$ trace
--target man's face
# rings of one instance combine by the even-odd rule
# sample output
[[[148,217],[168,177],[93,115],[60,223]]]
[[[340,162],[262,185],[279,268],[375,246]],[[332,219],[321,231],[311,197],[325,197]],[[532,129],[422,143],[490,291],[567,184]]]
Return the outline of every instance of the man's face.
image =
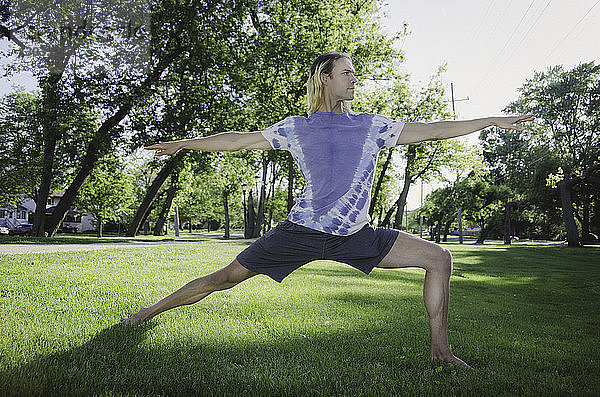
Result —
[[[335,101],[344,100],[352,100],[354,97],[355,84],[357,80],[354,74],[355,72],[350,59],[343,57],[345,58],[340,58],[334,61],[334,67],[330,75],[326,75],[322,76],[325,89],[325,95],[331,95]]]

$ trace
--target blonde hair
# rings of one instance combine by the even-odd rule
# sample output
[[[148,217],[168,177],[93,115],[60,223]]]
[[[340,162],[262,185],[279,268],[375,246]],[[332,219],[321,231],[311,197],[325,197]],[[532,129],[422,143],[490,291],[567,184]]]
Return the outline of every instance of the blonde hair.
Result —
[[[323,86],[320,77],[322,73],[328,75],[332,73],[334,66],[334,61],[343,58],[351,59],[349,54],[338,52],[334,52],[321,55],[315,59],[311,67],[308,79],[306,84],[307,92],[307,103],[308,107],[307,112],[309,116],[316,112],[323,103]],[[343,111],[350,111],[350,101],[343,101],[341,106]]]

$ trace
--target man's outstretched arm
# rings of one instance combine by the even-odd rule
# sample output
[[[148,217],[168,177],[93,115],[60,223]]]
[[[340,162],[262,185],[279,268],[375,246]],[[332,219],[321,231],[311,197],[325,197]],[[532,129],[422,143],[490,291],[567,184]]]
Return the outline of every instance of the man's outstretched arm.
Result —
[[[259,131],[245,133],[241,132],[225,132],[205,137],[157,143],[144,148],[148,150],[154,150],[157,156],[174,154],[183,149],[190,149],[206,151],[237,151],[245,149],[252,149],[267,150],[272,148],[270,144]]]
[[[517,130],[521,131],[523,128],[515,124],[519,123],[531,121],[534,117],[530,115],[516,116],[492,117],[462,121],[446,121],[427,123],[406,123],[398,139],[397,145],[416,143],[424,141],[438,140],[456,137],[469,134],[491,126],[496,126],[500,128]]]

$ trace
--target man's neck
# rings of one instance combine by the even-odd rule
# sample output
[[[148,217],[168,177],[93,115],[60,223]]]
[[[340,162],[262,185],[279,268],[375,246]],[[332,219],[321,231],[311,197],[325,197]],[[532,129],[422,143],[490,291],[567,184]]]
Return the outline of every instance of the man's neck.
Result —
[[[321,105],[317,110],[321,112],[326,112],[343,113],[342,108],[342,101],[328,101],[326,98],[323,103]]]

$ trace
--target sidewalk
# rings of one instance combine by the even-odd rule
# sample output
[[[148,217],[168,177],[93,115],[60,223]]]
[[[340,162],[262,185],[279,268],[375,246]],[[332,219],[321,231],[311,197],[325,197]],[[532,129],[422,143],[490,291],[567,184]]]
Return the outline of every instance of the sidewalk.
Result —
[[[83,251],[109,249],[116,248],[147,247],[166,245],[199,244],[210,242],[222,243],[231,242],[251,242],[255,240],[251,239],[234,239],[230,240],[208,239],[210,240],[190,241],[146,242],[126,242],[104,243],[70,244],[6,244],[0,245],[0,255],[34,254],[77,251]]]

